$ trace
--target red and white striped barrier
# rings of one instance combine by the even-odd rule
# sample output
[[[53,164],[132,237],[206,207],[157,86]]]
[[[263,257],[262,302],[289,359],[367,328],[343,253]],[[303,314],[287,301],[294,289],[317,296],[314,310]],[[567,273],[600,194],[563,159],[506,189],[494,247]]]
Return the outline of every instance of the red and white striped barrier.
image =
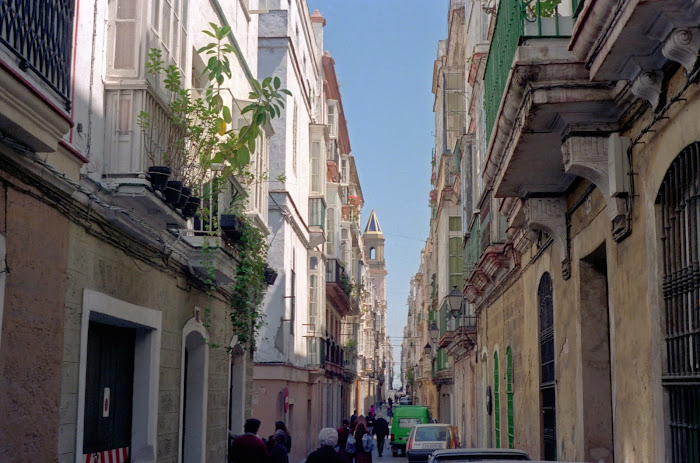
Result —
[[[85,463],[125,463],[129,461],[128,455],[129,447],[123,447],[125,448],[113,449],[95,453],[85,454]]]

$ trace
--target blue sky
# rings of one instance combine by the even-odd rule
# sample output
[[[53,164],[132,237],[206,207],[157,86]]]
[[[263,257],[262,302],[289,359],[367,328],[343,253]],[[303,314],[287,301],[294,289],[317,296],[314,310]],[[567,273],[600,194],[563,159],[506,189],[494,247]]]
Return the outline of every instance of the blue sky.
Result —
[[[428,233],[429,219],[430,162],[434,139],[433,96],[431,92],[433,65],[436,58],[438,41],[447,35],[447,0],[307,0],[311,12],[318,8],[327,21],[324,31],[324,49],[329,51],[335,62],[352,149],[357,165],[365,201],[363,221],[367,220],[372,209],[376,212],[385,236],[385,256],[387,267],[388,334],[393,337],[395,360],[399,360],[401,338],[406,321],[407,301],[410,277],[418,271],[420,253]]]

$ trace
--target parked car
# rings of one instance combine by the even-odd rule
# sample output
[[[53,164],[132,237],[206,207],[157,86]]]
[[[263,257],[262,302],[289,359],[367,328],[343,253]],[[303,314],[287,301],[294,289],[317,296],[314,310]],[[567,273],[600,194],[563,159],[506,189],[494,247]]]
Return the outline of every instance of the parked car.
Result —
[[[391,427],[390,442],[393,456],[398,456],[399,450],[403,454],[405,454],[408,436],[413,426],[432,422],[432,417],[428,408],[423,406],[409,405],[402,405],[395,408],[393,414]]]
[[[484,448],[463,448],[465,449],[439,450],[434,450],[429,460],[429,463],[439,463],[448,462],[455,463],[479,461],[481,462],[524,461],[530,461],[528,454],[522,450],[510,449]]]
[[[408,397],[404,396],[399,398],[399,405],[412,405],[412,400]]]
[[[406,453],[409,463],[420,462],[427,462],[432,453],[438,449],[455,449],[459,447],[458,435],[456,430],[451,424],[445,424],[433,423],[431,424],[423,424],[414,426],[409,433],[406,449]]]

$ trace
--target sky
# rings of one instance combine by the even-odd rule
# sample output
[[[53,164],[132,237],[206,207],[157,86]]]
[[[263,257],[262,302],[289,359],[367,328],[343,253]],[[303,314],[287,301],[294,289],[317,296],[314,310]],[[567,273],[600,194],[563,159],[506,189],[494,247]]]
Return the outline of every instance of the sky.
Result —
[[[357,166],[365,204],[362,210],[363,231],[370,213],[374,208],[385,237],[385,259],[387,267],[387,334],[392,337],[395,363],[395,377],[399,376],[400,345],[406,320],[410,278],[418,271],[421,250],[428,235],[430,211],[428,205],[434,132],[433,96],[431,92],[433,68],[439,40],[447,37],[447,12],[449,0],[307,0],[310,12],[318,9],[327,21],[324,30],[324,48],[334,58],[352,150]]]

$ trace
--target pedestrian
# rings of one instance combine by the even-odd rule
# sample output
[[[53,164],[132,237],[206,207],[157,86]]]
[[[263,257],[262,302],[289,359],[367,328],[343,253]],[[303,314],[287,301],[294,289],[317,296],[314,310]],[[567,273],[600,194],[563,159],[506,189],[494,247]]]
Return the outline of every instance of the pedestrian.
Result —
[[[371,436],[368,432],[364,424],[359,423],[354,434],[356,442],[356,448],[355,463],[372,463],[372,456],[373,440]],[[368,440],[372,443],[367,447]]]
[[[381,458],[383,452],[384,446],[384,442],[386,437],[389,433],[389,429],[388,422],[383,417],[381,413],[380,413],[375,421],[374,432],[377,437],[377,444],[378,454]]]
[[[393,416],[393,407],[391,403],[389,403],[387,407],[387,415],[390,420]]]
[[[270,438],[274,441],[271,449],[269,453],[270,453],[269,463],[289,463],[288,451],[286,445],[288,434],[284,431],[280,429],[276,431],[274,435]]]
[[[376,416],[375,407],[373,404],[370,408],[370,410],[369,415],[374,416],[372,417]]]
[[[346,447],[347,445],[347,440],[350,433],[350,424],[348,419],[343,419],[341,427],[337,430],[338,436],[338,452],[346,463],[352,462],[352,458],[347,451]]]
[[[343,459],[339,453],[335,451],[334,447],[338,444],[338,432],[332,428],[323,428],[319,433],[318,437],[320,446],[320,448],[311,453],[306,459],[306,463],[345,463]]]
[[[373,430],[375,422],[375,415],[370,411],[366,418],[366,426],[367,430],[371,437],[373,434]]]
[[[248,418],[244,425],[244,434],[237,437],[230,446],[229,459],[229,463],[259,463],[267,459],[269,455],[266,445],[263,441],[257,434],[261,424],[260,420],[253,418]]]
[[[291,435],[288,430],[284,421],[276,421],[275,424],[275,429],[276,431],[280,430],[284,432],[285,436],[285,440],[284,444],[286,448],[288,453],[291,452],[292,443],[292,439]]]
[[[350,419],[350,423],[351,425],[355,423],[355,422],[358,418],[357,410],[355,410],[354,409],[353,414]]]

